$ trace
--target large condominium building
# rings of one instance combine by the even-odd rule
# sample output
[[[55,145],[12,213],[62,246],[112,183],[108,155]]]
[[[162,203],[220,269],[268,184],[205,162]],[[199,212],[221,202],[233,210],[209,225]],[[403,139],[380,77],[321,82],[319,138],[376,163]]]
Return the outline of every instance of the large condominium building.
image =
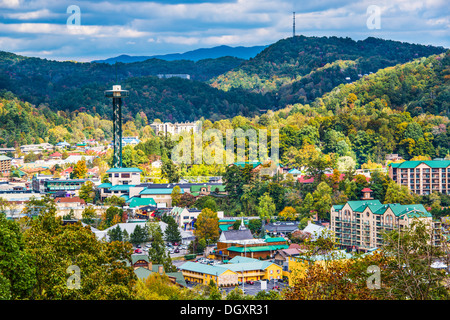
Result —
[[[432,242],[435,246],[440,244],[440,224],[432,220],[431,214],[420,204],[403,205],[399,204],[383,204],[377,200],[362,200],[358,201],[350,201],[343,205],[334,205],[331,209],[331,229],[334,233],[337,241],[344,248],[354,248],[358,250],[365,251],[383,246],[383,233],[397,229],[401,229],[411,225],[413,220],[420,219],[430,226],[433,231],[433,238]]]
[[[446,194],[450,194],[450,160],[432,160],[428,161],[405,161],[401,163],[393,163],[389,164],[389,175],[392,180],[401,185],[407,186],[414,193],[422,195],[427,195],[435,191]]]
[[[10,175],[11,167],[11,163],[12,159],[6,156],[0,155],[0,173],[5,176],[9,176]]]
[[[161,131],[166,136],[169,132],[172,136],[173,135],[179,134],[183,132],[189,132],[192,130],[193,134],[199,132],[199,129],[201,124],[200,122],[196,122],[174,123],[161,123],[155,122],[150,125],[151,127],[154,131],[157,136]]]

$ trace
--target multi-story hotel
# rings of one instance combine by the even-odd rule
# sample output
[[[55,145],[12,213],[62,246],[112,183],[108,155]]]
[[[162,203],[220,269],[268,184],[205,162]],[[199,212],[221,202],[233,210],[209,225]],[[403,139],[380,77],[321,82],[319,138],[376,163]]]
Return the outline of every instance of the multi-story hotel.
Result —
[[[343,205],[334,205],[331,209],[331,230],[335,233],[336,241],[340,244],[342,248],[354,248],[358,250],[365,251],[383,246],[383,233],[397,229],[401,229],[410,225],[416,219],[420,219],[430,226],[433,231],[432,243],[435,245],[440,245],[440,223],[433,221],[430,213],[420,204],[403,205],[399,204],[383,204],[378,200],[362,200],[358,201],[350,201]]]
[[[9,176],[11,171],[11,163],[12,159],[6,156],[0,155],[0,173],[4,176]]]
[[[154,131],[157,136],[161,131],[165,136],[169,133],[172,135],[180,134],[183,132],[189,132],[198,133],[200,129],[201,125],[201,122],[197,121],[198,122],[172,123],[167,122],[165,123],[153,122],[150,126]]]
[[[429,161],[405,161],[401,163],[393,163],[389,164],[389,177],[397,183],[408,187],[413,192],[420,195],[427,195],[435,191],[446,194],[450,194],[450,160],[431,160]]]

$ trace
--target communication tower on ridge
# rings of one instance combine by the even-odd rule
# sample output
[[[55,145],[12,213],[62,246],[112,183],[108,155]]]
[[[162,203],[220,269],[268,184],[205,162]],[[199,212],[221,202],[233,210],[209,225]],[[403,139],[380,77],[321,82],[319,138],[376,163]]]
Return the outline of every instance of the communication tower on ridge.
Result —
[[[293,37],[295,37],[295,12],[293,12]]]

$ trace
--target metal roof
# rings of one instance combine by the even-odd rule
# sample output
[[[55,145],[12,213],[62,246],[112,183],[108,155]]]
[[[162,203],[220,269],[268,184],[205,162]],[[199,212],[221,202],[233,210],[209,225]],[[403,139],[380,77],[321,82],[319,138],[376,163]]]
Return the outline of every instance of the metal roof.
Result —
[[[415,161],[406,161],[399,163],[392,163],[388,164],[394,168],[399,168],[401,169],[406,168],[404,169],[410,168],[414,168],[423,163],[431,168],[446,168],[450,166],[450,160],[426,160],[420,161],[422,160],[419,160]]]
[[[162,194],[171,194],[173,190],[173,188],[165,188],[149,189],[147,188],[143,190],[138,194],[145,195]],[[180,193],[183,194],[184,192],[183,188],[182,190],[181,188]]]
[[[183,270],[195,272],[206,274],[215,275],[219,275],[227,271],[229,269],[221,267],[224,265],[217,266],[213,266],[205,264],[188,261],[177,268],[181,269],[179,270]]]
[[[122,172],[126,173],[131,172],[142,172],[142,170],[138,168],[112,168],[108,170],[107,169],[106,173],[118,173]]]

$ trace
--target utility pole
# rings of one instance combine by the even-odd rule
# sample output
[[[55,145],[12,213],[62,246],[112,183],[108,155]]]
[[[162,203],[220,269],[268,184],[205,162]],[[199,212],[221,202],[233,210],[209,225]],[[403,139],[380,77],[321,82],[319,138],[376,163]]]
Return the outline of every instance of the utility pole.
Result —
[[[112,98],[113,108],[113,145],[114,149],[113,154],[113,168],[122,168],[122,98],[129,96],[129,90],[122,90],[120,85],[113,85],[113,90],[106,90],[104,93],[105,97]]]

